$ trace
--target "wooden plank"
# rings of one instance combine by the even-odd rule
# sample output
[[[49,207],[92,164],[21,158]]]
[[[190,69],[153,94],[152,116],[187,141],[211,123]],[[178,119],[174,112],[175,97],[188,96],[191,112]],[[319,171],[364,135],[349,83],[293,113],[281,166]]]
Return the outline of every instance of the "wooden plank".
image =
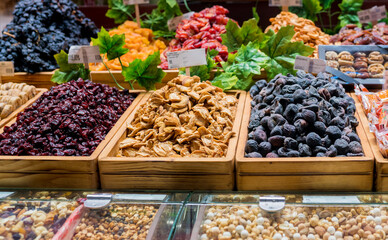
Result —
[[[281,176],[277,175],[253,176],[245,176],[237,175],[237,189],[240,191],[251,191],[255,190],[266,191],[337,191],[341,192],[350,191],[371,191],[373,184],[373,173],[369,174],[357,175],[340,175],[342,174],[334,175],[287,175]]]
[[[238,99],[238,103],[236,115],[233,127],[233,131],[237,134],[230,139],[226,157],[220,158],[157,158],[159,157],[142,158],[116,157],[119,149],[119,144],[127,136],[127,124],[133,121],[135,115],[138,108],[141,108],[144,103],[146,103],[151,95],[147,95],[129,117],[126,122],[117,132],[99,158],[99,168],[101,174],[133,174],[137,173],[148,174],[166,174],[170,175],[175,174],[231,174],[234,170],[234,165],[235,153],[244,105],[246,93],[241,91],[235,91],[228,94],[237,94]]]
[[[56,85],[55,83],[51,82],[51,77],[54,73],[54,71],[50,72],[41,72],[33,74],[29,74],[24,72],[18,72],[13,75],[15,76],[2,76],[1,79],[2,83],[12,82],[17,83],[27,83],[27,84],[36,86],[38,88],[49,88]]]
[[[337,157],[333,158],[327,157],[310,157],[288,158],[244,158],[246,144],[248,133],[248,129],[251,107],[251,97],[247,96],[245,105],[244,114],[241,127],[239,141],[236,154],[236,170],[238,175],[252,175],[273,174],[275,175],[280,173],[289,174],[313,173],[316,174],[320,173],[331,174],[335,174],[339,173],[344,174],[359,174],[361,173],[368,174],[373,172],[373,154],[368,142],[365,131],[360,124],[356,129],[358,135],[359,135],[365,156],[363,157]],[[359,120],[358,113],[355,117]]]
[[[144,190],[148,189],[167,190],[233,190],[234,186],[234,173],[227,175],[166,175],[138,174],[129,175],[129,174],[100,174],[101,186],[102,189],[139,189]]]
[[[0,124],[0,128],[1,128],[7,123],[13,119],[21,112],[26,108],[35,102],[43,93],[47,91],[47,89],[43,88],[38,88],[36,89],[37,93],[34,97],[30,99],[25,103],[18,108],[7,117],[3,119],[1,119]]]
[[[60,188],[69,189],[95,189],[99,188],[98,173],[75,173],[77,174],[65,173],[58,174],[44,173],[0,173],[0,188],[47,188],[56,189]]]
[[[103,141],[98,146],[91,156],[78,156],[80,157],[67,156],[0,156],[0,172],[13,172],[26,173],[30,172],[33,173],[37,172],[54,173],[96,173],[97,169],[97,158],[111,139],[136,107],[137,105],[145,95],[138,90],[130,92],[139,93],[139,94],[128,109],[123,114],[114,126],[108,133]],[[8,122],[5,126],[9,126],[15,122],[16,118]],[[0,129],[0,133],[4,130],[3,129]]]

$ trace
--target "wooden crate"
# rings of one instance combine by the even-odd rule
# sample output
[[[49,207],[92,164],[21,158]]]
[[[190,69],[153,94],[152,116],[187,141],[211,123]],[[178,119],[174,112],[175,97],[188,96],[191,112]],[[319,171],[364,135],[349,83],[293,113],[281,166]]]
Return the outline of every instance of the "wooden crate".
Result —
[[[356,101],[357,111],[360,117],[360,121],[366,133],[371,148],[375,159],[375,167],[376,171],[375,178],[375,191],[388,191],[388,158],[385,158],[381,153],[374,134],[370,130],[369,126],[369,122],[362,108],[361,104],[356,95],[352,92],[352,98]]]
[[[27,107],[29,106],[37,100],[43,93],[47,91],[47,89],[43,88],[37,88],[36,90],[37,92],[35,96],[27,101],[26,103],[22,105],[13,112],[7,117],[3,119],[0,120],[0,128],[1,128],[7,123],[16,117],[18,113],[22,111]]]
[[[35,188],[72,188],[93,189],[99,187],[97,168],[97,161],[98,157],[110,140],[139,103],[145,94],[138,91],[131,91],[139,94],[128,109],[122,115],[112,129],[108,133],[105,138],[98,146],[91,156],[14,156],[0,156],[0,187],[12,187]],[[15,117],[4,126],[10,126],[16,121]],[[0,133],[3,132],[3,128],[1,128]]]
[[[237,189],[241,190],[290,191],[294,190],[319,191],[368,191],[372,190],[373,182],[373,168],[374,158],[364,130],[361,124],[356,129],[358,135],[359,135],[365,156],[363,157],[334,157],[336,158],[323,157],[275,158],[244,158],[245,149],[248,133],[248,128],[251,109],[251,98],[249,95],[246,99],[244,113],[236,155],[236,167]],[[355,117],[359,120],[357,112]]]
[[[30,85],[33,85],[38,88],[49,88],[56,85],[55,83],[51,82],[51,78],[54,73],[54,71],[50,72],[39,72],[34,74],[30,74],[23,72],[18,72],[13,75],[15,76],[1,76],[0,78],[2,83],[12,82],[17,83],[26,83]]]
[[[240,91],[229,93],[238,95],[238,105],[233,130],[237,134],[229,140],[229,146],[226,157],[220,158],[160,158],[156,157],[142,158],[116,157],[119,149],[119,143],[127,136],[127,125],[125,124],[119,129],[116,135],[108,145],[99,158],[99,166],[101,183],[102,189],[147,189],[170,190],[232,190],[234,187],[234,167],[235,153],[246,94],[246,92]],[[147,102],[150,96],[150,94],[143,98],[137,108],[141,108],[143,104]],[[129,123],[133,121],[136,110],[129,117],[126,122]]]

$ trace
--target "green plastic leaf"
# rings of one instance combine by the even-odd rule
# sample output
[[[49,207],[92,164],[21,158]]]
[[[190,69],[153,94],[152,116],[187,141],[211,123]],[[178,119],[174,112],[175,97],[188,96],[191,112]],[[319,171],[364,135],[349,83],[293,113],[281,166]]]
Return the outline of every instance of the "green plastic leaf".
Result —
[[[319,0],[303,0],[303,7],[306,11],[306,18],[307,18],[313,21],[316,21],[317,19],[318,14],[322,11],[322,7]]]
[[[334,1],[335,0],[319,0],[320,3],[323,8],[323,10],[329,10],[327,9],[331,8],[332,4]]]
[[[129,19],[133,19],[132,13],[136,10],[135,9],[134,5],[124,5],[123,0],[108,0],[109,9],[106,14],[106,16],[113,19],[116,24],[120,24],[124,22]]]
[[[77,80],[78,78],[87,79],[89,78],[89,74],[90,72],[87,68],[86,70],[83,64],[69,64],[68,61],[68,54],[62,50],[61,52],[55,55],[54,56],[59,66],[59,69],[55,71],[52,77],[51,76],[51,81],[55,83],[60,84],[68,82],[72,80]]]
[[[222,88],[224,91],[232,89],[236,84],[238,81],[239,80],[237,76],[236,76],[232,73],[222,73],[213,79],[211,83],[212,83],[212,85]]]
[[[135,80],[137,81],[140,86],[144,87],[147,91],[155,89],[155,84],[161,81],[166,74],[162,69],[158,68],[158,66],[161,62],[160,57],[160,52],[158,51],[153,54],[148,56],[144,61],[137,59],[130,63],[128,67],[123,67],[122,73],[125,79],[125,81],[129,82]]]
[[[92,42],[94,46],[99,46],[100,53],[104,54],[106,53],[109,61],[110,60],[120,57],[125,54],[130,50],[128,49],[123,47],[125,44],[125,36],[124,34],[118,35],[113,35],[113,37],[110,36],[108,32],[103,28],[105,27],[101,27],[101,31],[98,33],[98,37],[96,38],[92,38]]]
[[[278,52],[281,47],[290,42],[295,33],[294,28],[293,26],[285,26],[287,27],[282,27],[275,35],[273,31],[269,31],[265,34],[269,36],[269,39],[266,45],[260,49],[263,52],[268,56],[272,58],[277,56],[278,55],[282,53]]]
[[[357,24],[360,28],[361,24],[358,17],[357,12],[360,11],[364,1],[362,0],[342,0],[342,2],[338,5],[341,11],[340,15],[338,16],[339,22],[336,28],[337,31],[348,24]]]
[[[259,42],[263,39],[264,35],[262,31],[258,25],[258,21],[254,18],[244,22],[241,29],[235,21],[229,20],[226,26],[226,33],[220,35],[222,39],[222,44],[228,47],[228,52],[233,52],[239,49],[242,45],[246,45],[250,42],[256,41]]]
[[[260,18],[257,11],[256,7],[253,7],[252,10],[253,17],[258,23],[260,19]]]

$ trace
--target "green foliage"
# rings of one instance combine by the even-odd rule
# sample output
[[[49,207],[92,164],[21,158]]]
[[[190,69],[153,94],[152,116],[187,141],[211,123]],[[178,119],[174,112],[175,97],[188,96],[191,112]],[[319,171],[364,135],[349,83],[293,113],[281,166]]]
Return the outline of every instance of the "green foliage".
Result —
[[[132,5],[124,5],[123,0],[108,0],[108,3],[109,9],[106,14],[106,16],[113,19],[116,24],[120,24],[129,19],[127,18],[133,19],[132,13],[135,11],[135,7]]]
[[[153,54],[148,56],[144,61],[137,59],[130,63],[128,67],[123,66],[122,74],[124,77],[126,82],[130,82],[131,86],[133,81],[137,81],[140,86],[144,87],[147,91],[155,89],[155,84],[161,81],[166,74],[162,69],[158,68],[158,66],[161,62],[160,57],[160,52],[158,51]]]
[[[357,12],[360,11],[364,0],[341,0],[343,1],[339,4],[339,8],[341,9],[341,12],[338,18],[339,22],[337,26],[336,25],[336,30],[338,30],[348,24],[356,24],[361,27],[361,24],[358,17]]]
[[[250,42],[258,41],[259,42],[263,40],[263,35],[262,31],[258,25],[258,20],[253,18],[244,22],[241,29],[235,21],[229,20],[226,26],[226,33],[221,34],[222,40],[222,44],[228,47],[228,52],[233,52],[240,48],[242,45],[246,45]]]
[[[92,38],[92,42],[94,46],[99,46],[100,53],[104,54],[108,54],[107,55],[108,60],[112,60],[116,58],[120,57],[125,54],[130,50],[128,49],[123,47],[125,44],[125,36],[124,34],[118,35],[113,35],[113,37],[110,36],[108,32],[103,28],[105,27],[101,27],[101,31],[98,33],[98,37],[96,38]]]
[[[322,10],[323,9],[319,0],[303,0],[303,6],[301,7],[292,7],[291,6],[290,11],[296,14],[300,17],[306,18],[311,20],[316,22],[318,14],[320,14]]]
[[[55,83],[60,84],[68,82],[72,80],[77,80],[78,78],[87,79],[89,78],[90,70],[85,68],[83,64],[69,64],[68,61],[68,54],[62,50],[61,51],[61,52],[55,55],[54,56],[58,65],[59,65],[59,69],[55,71],[52,77],[51,76],[51,81]]]

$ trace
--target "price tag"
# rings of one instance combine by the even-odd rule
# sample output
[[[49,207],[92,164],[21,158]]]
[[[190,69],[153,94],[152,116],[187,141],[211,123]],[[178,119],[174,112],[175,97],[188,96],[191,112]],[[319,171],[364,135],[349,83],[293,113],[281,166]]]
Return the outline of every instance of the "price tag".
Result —
[[[169,52],[167,53],[167,57],[168,65],[169,69],[180,68],[185,68],[194,66],[205,65],[207,64],[206,53],[205,49],[201,48],[200,49],[196,49],[183,51]]]
[[[102,59],[100,55],[99,48],[98,46],[71,46],[69,51],[68,58],[68,62],[72,64],[79,63],[87,64],[92,63],[97,63],[102,62]]]
[[[14,192],[0,192],[0,199],[3,199],[8,197],[14,194]]]
[[[193,12],[188,12],[190,13],[186,13],[180,16],[178,16],[169,20],[168,21],[168,27],[170,31],[175,31],[180,22],[185,19],[190,19],[190,17],[195,13]]]
[[[362,23],[376,22],[380,20],[381,19],[386,18],[386,9],[385,5],[381,6],[375,6],[369,9],[364,10],[360,11],[357,13],[360,21]]]
[[[269,0],[269,5],[270,7],[279,6],[302,6],[302,0]]]
[[[114,200],[123,200],[129,201],[127,200],[138,201],[162,201],[166,199],[168,195],[164,194],[117,194],[115,195],[114,196]]]
[[[123,0],[124,5],[130,5],[143,4],[147,4],[151,1],[147,0]]]
[[[303,197],[303,203],[314,204],[346,204],[348,203],[353,204],[357,204],[361,203],[357,196],[310,196],[306,195],[304,196]]]
[[[14,63],[11,61],[2,61],[4,62],[0,62],[0,76],[14,76]]]
[[[307,57],[301,56],[297,55],[299,56],[296,56],[294,67],[295,70],[302,70],[306,72],[312,73],[316,73],[325,72],[326,66],[326,61],[321,59],[314,59]]]

